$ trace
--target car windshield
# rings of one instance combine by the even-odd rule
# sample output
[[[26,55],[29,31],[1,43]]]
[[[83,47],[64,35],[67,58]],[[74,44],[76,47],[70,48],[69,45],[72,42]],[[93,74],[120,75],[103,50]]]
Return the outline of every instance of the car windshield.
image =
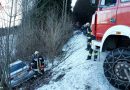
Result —
[[[25,65],[26,67],[26,64],[22,62],[17,64],[16,64],[10,67],[10,73],[11,73],[20,69],[24,67]]]

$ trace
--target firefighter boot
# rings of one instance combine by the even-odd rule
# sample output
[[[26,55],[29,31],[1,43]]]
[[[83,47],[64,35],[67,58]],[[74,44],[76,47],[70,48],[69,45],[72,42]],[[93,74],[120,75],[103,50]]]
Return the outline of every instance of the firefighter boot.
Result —
[[[88,60],[90,60],[92,55],[93,50],[91,48],[89,49],[89,53],[87,59]]]
[[[94,61],[97,61],[97,56],[94,56]]]
[[[94,51],[94,61],[96,61],[98,56],[98,52],[96,51]]]
[[[88,55],[87,60],[91,60],[91,56],[89,56]]]
[[[94,57],[94,61],[97,61],[96,57],[95,59]]]

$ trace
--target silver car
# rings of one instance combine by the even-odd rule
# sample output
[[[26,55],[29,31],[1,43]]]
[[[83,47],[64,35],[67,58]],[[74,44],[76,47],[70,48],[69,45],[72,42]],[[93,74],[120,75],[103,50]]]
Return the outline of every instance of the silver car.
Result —
[[[29,65],[24,62],[20,60],[19,60],[15,62],[10,64],[10,73],[11,87],[15,87],[18,86],[24,82],[30,79],[34,76],[35,72],[33,70],[29,70]]]

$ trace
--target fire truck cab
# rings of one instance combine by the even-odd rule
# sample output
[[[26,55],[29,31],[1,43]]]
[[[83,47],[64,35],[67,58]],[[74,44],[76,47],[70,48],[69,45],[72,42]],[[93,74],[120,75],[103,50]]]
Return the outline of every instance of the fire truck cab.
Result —
[[[130,0],[98,0],[99,2],[97,10],[93,16],[92,19],[91,26],[93,34],[96,38],[96,40],[93,40],[92,43],[92,49],[97,50],[101,52],[106,51],[110,51],[105,60],[103,65],[104,69],[104,73],[109,82],[115,87],[121,89],[126,90],[130,90]]]
[[[96,41],[93,41],[93,49],[98,49],[99,47],[101,52],[102,51],[114,49],[118,47],[128,47],[130,44],[129,37],[130,39],[130,0],[100,0],[99,5],[97,10],[93,16],[92,23],[92,29],[93,33],[96,37]],[[128,40],[127,42],[125,41]]]

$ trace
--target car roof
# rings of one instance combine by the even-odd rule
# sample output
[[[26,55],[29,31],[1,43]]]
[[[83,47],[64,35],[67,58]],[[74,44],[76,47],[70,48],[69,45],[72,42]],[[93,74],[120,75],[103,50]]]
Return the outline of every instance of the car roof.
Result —
[[[14,65],[18,64],[22,62],[21,60],[18,60],[10,64],[10,67]]]

